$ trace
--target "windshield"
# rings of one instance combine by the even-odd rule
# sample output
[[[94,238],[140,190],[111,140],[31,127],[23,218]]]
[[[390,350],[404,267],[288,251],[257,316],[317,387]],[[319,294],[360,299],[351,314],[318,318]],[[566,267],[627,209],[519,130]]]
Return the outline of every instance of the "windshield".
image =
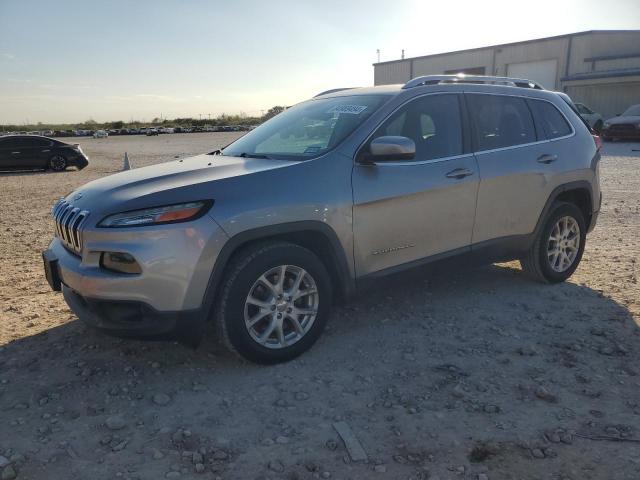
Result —
[[[388,95],[355,95],[311,100],[297,105],[281,113],[239,139],[224,149],[222,154],[232,156],[253,156],[299,160],[304,160],[322,155],[336,146],[377,110],[389,97]]]
[[[630,107],[623,113],[623,116],[640,116],[640,105],[634,105]]]

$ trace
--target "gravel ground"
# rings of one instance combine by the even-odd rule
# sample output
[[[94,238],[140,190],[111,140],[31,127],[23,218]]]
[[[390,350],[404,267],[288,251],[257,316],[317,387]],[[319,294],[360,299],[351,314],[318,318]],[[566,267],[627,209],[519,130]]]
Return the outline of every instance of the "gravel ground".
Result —
[[[51,293],[43,276],[40,255],[53,234],[48,212],[54,200],[87,181],[121,170],[123,152],[128,151],[133,167],[208,151],[227,144],[236,134],[185,134],[154,137],[120,137],[78,140],[92,162],[83,172],[10,174],[0,176],[0,461],[1,479],[234,479],[378,478],[383,479],[640,479],[640,295],[637,266],[640,250],[640,151],[640,144],[607,143],[601,169],[604,200],[598,227],[589,237],[582,264],[569,282],[551,287],[527,281],[515,263],[400,277],[365,293],[347,305],[336,308],[323,337],[311,351],[291,363],[266,368],[241,362],[209,339],[196,351],[171,342],[145,342],[110,338],[85,328],[68,309],[59,294]]]

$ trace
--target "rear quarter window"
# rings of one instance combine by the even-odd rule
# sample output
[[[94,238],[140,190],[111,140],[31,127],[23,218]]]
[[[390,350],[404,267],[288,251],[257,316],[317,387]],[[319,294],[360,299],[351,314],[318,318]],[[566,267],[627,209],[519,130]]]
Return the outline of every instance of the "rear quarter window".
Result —
[[[471,115],[477,151],[489,150],[536,142],[536,133],[532,114],[524,98],[502,95],[480,94],[467,94],[466,96]]]
[[[572,129],[564,116],[552,103],[540,100],[531,100],[530,98],[529,103],[538,123],[542,128],[544,134],[547,139],[553,139],[569,135],[572,133]]]

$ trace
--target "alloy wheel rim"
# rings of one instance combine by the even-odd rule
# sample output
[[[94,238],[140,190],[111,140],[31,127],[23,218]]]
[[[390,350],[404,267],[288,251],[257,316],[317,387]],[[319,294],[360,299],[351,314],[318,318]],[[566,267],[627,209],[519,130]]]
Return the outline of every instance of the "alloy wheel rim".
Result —
[[[264,347],[272,349],[280,349],[288,347],[299,341],[310,331],[318,315],[319,297],[317,285],[314,279],[307,271],[300,267],[292,265],[281,265],[270,269],[261,275],[253,284],[246,298],[244,308],[244,316],[245,326],[252,339]]]
[[[555,272],[561,273],[569,269],[573,264],[578,254],[580,246],[580,228],[576,220],[572,217],[568,216],[564,216],[558,220],[552,229],[548,240],[547,253],[549,264]]]
[[[54,156],[51,160],[51,165],[54,170],[58,170],[62,169],[65,165],[65,161],[63,157],[59,156]]]

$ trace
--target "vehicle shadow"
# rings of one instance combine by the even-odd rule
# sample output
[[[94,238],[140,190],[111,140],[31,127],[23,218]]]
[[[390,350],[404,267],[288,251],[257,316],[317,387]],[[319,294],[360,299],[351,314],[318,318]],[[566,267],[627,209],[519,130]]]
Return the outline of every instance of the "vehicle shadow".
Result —
[[[55,171],[47,169],[29,170],[0,170],[0,177],[19,177],[28,176],[49,175],[53,175],[58,174],[79,171],[74,168],[61,171]]]
[[[638,395],[632,382],[621,381],[638,374],[634,367],[640,352],[638,326],[627,308],[587,286],[570,283],[543,285],[529,281],[513,263],[476,268],[437,268],[397,277],[373,287],[352,302],[336,307],[324,336],[310,351],[290,363],[263,367],[244,362],[220,347],[211,335],[195,350],[170,342],[153,342],[111,338],[74,321],[12,342],[0,348],[0,380],[10,384],[0,389],[0,410],[19,417],[25,428],[0,423],[0,438],[9,438],[16,449],[32,445],[32,432],[43,425],[43,415],[58,411],[63,422],[44,435],[52,441],[42,445],[41,457],[62,440],[88,438],[75,443],[75,454],[87,462],[99,458],[99,438],[108,432],[103,425],[109,414],[120,413],[144,426],[127,433],[132,444],[142,450],[152,445],[160,449],[173,449],[170,437],[142,433],[188,428],[195,439],[243,446],[237,454],[248,468],[265,438],[290,437],[309,451],[335,436],[330,422],[346,418],[369,451],[396,452],[398,443],[434,445],[436,436],[448,449],[465,439],[491,434],[505,441],[539,438],[541,430],[559,425],[576,428],[593,419],[593,412],[611,411],[611,422],[631,413],[624,400]],[[62,474],[75,460],[65,455],[55,466]],[[538,390],[545,385],[546,399]]]
[[[443,313],[443,321],[458,317],[451,312],[463,312],[464,322],[473,316],[473,322],[491,329],[491,317],[497,314],[517,322],[527,315],[541,318],[552,317],[551,312],[562,302],[562,311],[574,309],[575,315],[585,315],[585,309],[603,314],[586,314],[594,320],[588,324],[598,325],[600,321],[636,326],[632,315],[626,307],[584,285],[579,285],[569,282],[553,285],[542,284],[529,279],[514,262],[506,264],[495,264],[481,267],[454,265],[454,270],[446,263],[402,273],[379,281],[346,304],[335,306],[327,331],[319,343],[329,343],[338,348],[343,341],[345,348],[360,335],[366,335],[372,324],[393,322],[397,327],[413,328],[421,321],[438,323],[437,313]],[[206,364],[214,355],[216,365],[251,365],[226,351],[214,337],[214,332],[210,330],[200,346],[195,349],[181,346],[178,342],[115,338],[85,326],[79,320],[72,320],[68,324],[8,343],[0,353],[0,365],[4,356],[32,354],[31,344],[42,345],[63,340],[68,344],[85,345],[89,342],[96,342],[100,350],[109,350],[118,355],[134,350],[138,352],[133,356],[152,361],[157,353],[166,361],[167,355],[174,355],[177,361],[202,361]],[[303,356],[308,364],[315,355],[322,355],[322,346],[317,346]],[[167,368],[173,367],[167,362]]]

